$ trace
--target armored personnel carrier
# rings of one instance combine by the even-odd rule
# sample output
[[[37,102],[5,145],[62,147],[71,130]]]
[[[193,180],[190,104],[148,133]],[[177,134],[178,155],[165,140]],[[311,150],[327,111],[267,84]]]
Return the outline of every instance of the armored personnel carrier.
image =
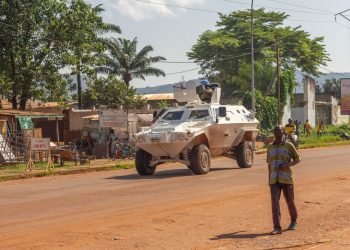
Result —
[[[174,107],[170,108],[160,116],[158,120],[149,128],[136,134],[136,145],[137,149],[136,153],[135,162],[137,172],[141,175],[153,175],[157,166],[163,163],[170,162],[179,162],[184,164],[196,174],[205,174],[209,172],[211,167],[211,157],[223,155],[230,157],[236,160],[240,168],[248,168],[252,166],[254,158],[255,140],[258,131],[257,127],[259,123],[254,117],[244,106],[238,105],[219,105],[221,89],[218,85],[209,86],[211,98],[209,103],[200,99],[201,92],[206,90],[202,85],[197,86],[195,82],[188,82],[190,83],[174,84],[174,96],[179,103],[186,103],[182,106]]]

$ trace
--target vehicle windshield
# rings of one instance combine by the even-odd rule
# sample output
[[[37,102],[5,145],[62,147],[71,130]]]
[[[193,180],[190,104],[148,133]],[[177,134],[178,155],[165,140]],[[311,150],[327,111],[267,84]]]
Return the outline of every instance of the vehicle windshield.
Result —
[[[206,108],[206,110],[192,110],[190,114],[189,119],[201,119],[208,118],[209,116],[209,112]]]
[[[181,120],[182,116],[184,112],[185,111],[171,111],[167,113],[162,117],[161,118],[162,120],[171,121],[177,120]]]

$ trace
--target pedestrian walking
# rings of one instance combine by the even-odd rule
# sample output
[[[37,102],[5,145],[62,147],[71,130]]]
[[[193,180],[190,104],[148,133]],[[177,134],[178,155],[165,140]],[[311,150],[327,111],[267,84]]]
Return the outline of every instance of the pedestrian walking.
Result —
[[[310,124],[308,119],[306,119],[306,121],[304,125],[304,132],[306,135],[307,136],[311,135],[312,129],[312,128]]]
[[[325,131],[325,126],[323,121],[322,121],[318,124],[317,131],[317,135],[319,136],[323,135],[323,134]]]
[[[299,154],[293,144],[284,139],[284,131],[283,126],[279,125],[274,128],[274,142],[267,147],[267,159],[269,174],[269,182],[271,197],[273,228],[272,235],[281,234],[282,232],[282,228],[280,223],[281,217],[280,204],[279,204],[281,192],[283,192],[288,208],[291,220],[288,230],[295,230],[297,226],[297,219],[298,215],[296,206],[294,200],[294,187],[293,176],[291,167],[300,162]]]

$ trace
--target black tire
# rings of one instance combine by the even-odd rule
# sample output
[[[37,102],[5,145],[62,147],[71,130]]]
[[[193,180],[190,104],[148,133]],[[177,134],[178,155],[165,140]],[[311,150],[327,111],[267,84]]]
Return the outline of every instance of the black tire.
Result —
[[[193,172],[193,173],[197,175],[202,174],[206,174],[210,171],[211,163],[211,159],[210,152],[206,145],[202,144],[194,147],[191,152],[190,162],[191,164],[190,168]]]
[[[138,149],[136,152],[135,163],[136,169],[139,175],[153,175],[155,171],[156,167],[157,166],[150,166],[149,164],[152,158],[152,155],[145,151],[141,149]]]
[[[252,167],[254,160],[254,153],[253,148],[251,143],[247,141],[245,141],[240,143],[236,150],[236,159],[237,163],[240,168],[248,168]]]

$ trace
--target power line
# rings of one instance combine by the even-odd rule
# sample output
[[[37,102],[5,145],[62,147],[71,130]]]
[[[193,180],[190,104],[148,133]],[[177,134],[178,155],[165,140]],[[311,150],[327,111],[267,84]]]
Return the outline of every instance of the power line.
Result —
[[[176,72],[168,73],[165,75],[169,76],[167,75],[172,75],[188,72],[193,71],[199,69],[200,69],[200,67],[196,67],[198,68],[195,68],[187,70]]]
[[[235,56],[219,59],[216,61],[224,61],[234,59],[241,57],[243,57],[251,54],[252,53],[248,52],[246,53],[245,53]],[[172,75],[182,73],[193,71],[201,68],[199,67],[191,69],[190,69],[178,72],[167,73],[166,75]],[[254,50],[254,52],[257,52],[265,49],[270,47],[275,44],[271,44],[270,46],[266,46],[262,48]],[[200,63],[198,62],[190,62],[186,61],[188,62],[176,62],[179,63]],[[160,63],[162,62],[157,62]]]
[[[338,22],[337,21],[336,19],[335,22],[335,23],[349,30],[350,30],[350,27],[347,26]]]
[[[320,66],[318,67],[329,72],[330,73],[338,74],[346,77],[349,77],[349,75],[347,74],[335,72],[327,68]]]
[[[211,13],[215,13],[217,14],[222,12],[210,10],[204,9],[192,8],[181,6],[170,4],[155,2],[143,0],[134,0],[136,1],[144,3],[158,5],[171,7],[176,8],[186,9],[189,10],[207,12]],[[333,21],[321,20],[300,20],[287,18],[287,20],[293,21],[308,22],[315,22],[315,23],[319,22],[322,23],[331,22]],[[233,2],[235,1],[225,0],[221,0],[224,1]],[[244,4],[246,5],[248,3],[241,3],[239,4]],[[281,10],[285,10],[287,9],[283,9]],[[318,14],[320,13],[316,13],[314,14]],[[331,15],[333,15],[332,13]]]
[[[330,13],[315,12],[305,11],[292,9],[288,9],[273,7],[261,5],[255,5],[258,7],[266,8],[271,9],[280,10],[284,11],[297,12],[309,14],[326,15],[330,15],[328,16],[335,15]],[[233,3],[244,5],[251,5],[248,3],[244,3],[236,1],[230,0],[221,0],[223,1]]]
[[[306,20],[292,19],[288,18],[285,20],[290,21],[302,22],[306,22],[321,23],[333,23],[333,21],[321,20]]]
[[[273,0],[267,0],[270,1],[286,5],[297,7],[311,10],[318,11],[330,14],[332,14],[334,13],[324,10],[317,9],[305,6],[296,4],[286,3],[281,1]]]
[[[134,1],[141,2],[151,4],[165,6],[176,8],[191,10],[196,11],[211,13],[214,13],[217,14],[221,12],[217,11],[202,9],[195,8],[180,6],[171,4],[155,2],[151,1],[141,0],[136,0]]]

